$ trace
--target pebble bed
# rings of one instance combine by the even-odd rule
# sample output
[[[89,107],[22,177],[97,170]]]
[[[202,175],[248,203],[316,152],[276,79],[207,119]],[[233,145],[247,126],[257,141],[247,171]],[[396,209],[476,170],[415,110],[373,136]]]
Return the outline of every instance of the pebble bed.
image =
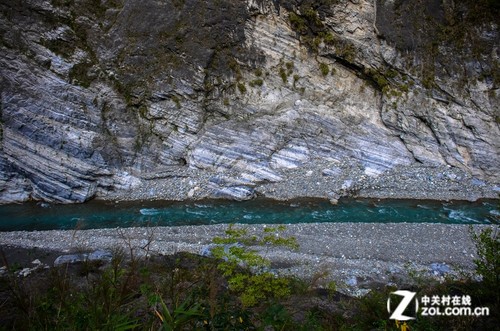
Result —
[[[395,167],[382,173],[369,172],[358,164],[349,161],[337,162],[322,160],[315,161],[294,169],[289,169],[280,173],[282,180],[274,182],[265,181],[259,182],[249,182],[238,173],[230,172],[224,173],[181,167],[166,172],[155,174],[143,179],[134,186],[123,190],[102,193],[97,199],[118,201],[123,200],[172,200],[176,201],[211,198],[240,198],[221,195],[222,187],[246,188],[255,194],[242,199],[260,196],[280,200],[303,198],[326,198],[334,202],[342,197],[418,199],[447,200],[461,200],[474,201],[481,198],[498,198],[500,194],[500,185],[485,182],[457,168],[446,166],[429,167],[416,165]]]
[[[306,279],[322,273],[324,283],[334,280],[341,290],[350,295],[361,295],[374,284],[398,284],[412,282],[412,275],[416,274],[441,280],[446,276],[455,276],[462,272],[473,272],[474,268],[475,248],[470,236],[469,227],[464,225],[392,223],[388,224],[361,223],[324,223],[320,224],[288,224],[283,236],[295,236],[300,246],[298,250],[276,247],[253,247],[272,260],[272,267],[275,272],[281,274],[291,274]],[[209,226],[196,226],[79,230],[30,231],[0,232],[0,241],[3,246],[13,246],[42,251],[56,251],[66,254],[107,250],[112,252],[120,247],[137,256],[156,254],[171,254],[182,251],[200,254],[207,251],[214,237],[223,236],[228,225],[211,225]],[[267,225],[252,225],[247,227],[250,235],[261,233]],[[476,231],[487,226],[478,224]]]

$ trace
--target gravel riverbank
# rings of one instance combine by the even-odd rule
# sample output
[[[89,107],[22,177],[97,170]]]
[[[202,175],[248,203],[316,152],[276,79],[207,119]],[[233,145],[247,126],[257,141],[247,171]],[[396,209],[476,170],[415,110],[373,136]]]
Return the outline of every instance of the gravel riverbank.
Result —
[[[323,223],[321,224],[300,224],[288,225],[283,235],[292,235],[297,238],[300,248],[295,251],[278,247],[268,248],[256,247],[273,261],[273,268],[278,272],[292,274],[302,277],[309,278],[321,273],[325,275],[324,282],[335,280],[345,292],[362,293],[364,287],[371,286],[375,283],[398,283],[410,281],[410,275],[415,273],[440,278],[447,274],[456,274],[460,271],[470,271],[474,269],[475,248],[470,236],[469,227],[464,225],[420,224]],[[99,249],[113,250],[119,247],[124,247],[128,253],[131,247],[135,254],[171,254],[182,251],[200,253],[206,249],[214,237],[222,236],[228,225],[160,227],[142,228],[104,229],[65,231],[30,231],[0,232],[0,244],[5,249],[18,247],[32,251],[31,258],[35,261],[41,255],[54,251],[66,254],[73,252],[87,252]],[[265,225],[246,226],[250,233],[261,233]],[[475,226],[476,231],[485,226]],[[47,254],[52,257],[58,254]]]
[[[131,181],[127,179],[122,188],[112,191],[105,191],[98,194],[97,199],[114,201],[135,200],[197,200],[211,198],[221,198],[239,200],[246,200],[258,197],[263,197],[279,200],[285,200],[301,198],[317,198],[328,199],[334,202],[343,197],[387,198],[410,199],[455,200],[475,201],[481,198],[498,198],[500,193],[500,185],[481,180],[460,169],[448,166],[426,166],[422,165],[400,166],[381,172],[363,167],[357,162],[346,160],[339,162],[324,160],[316,160],[297,168],[284,170],[279,173],[279,179],[274,180],[264,179],[264,174],[254,173],[251,179],[245,174],[230,171],[224,172],[174,166],[169,170]]]

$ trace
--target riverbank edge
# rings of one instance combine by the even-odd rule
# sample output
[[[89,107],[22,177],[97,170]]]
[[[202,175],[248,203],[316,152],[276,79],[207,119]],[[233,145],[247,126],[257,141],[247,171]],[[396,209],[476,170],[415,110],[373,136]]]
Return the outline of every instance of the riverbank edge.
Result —
[[[318,160],[294,169],[290,169],[281,172],[279,180],[269,180],[265,179],[250,181],[240,173],[226,172],[216,172],[208,170],[179,168],[173,169],[166,173],[151,174],[151,178],[138,178],[132,183],[128,180],[113,190],[99,191],[94,199],[110,201],[170,200],[175,201],[213,199],[249,200],[261,197],[282,201],[305,198],[329,199],[333,204],[342,198],[406,199],[447,201],[452,200],[475,201],[482,199],[498,199],[500,195],[500,184],[484,181],[458,168],[443,165],[439,166],[426,166],[422,165],[398,166],[380,173],[367,172],[367,170],[356,163],[346,162],[338,164],[323,160]]]
[[[38,201],[44,203],[81,203],[92,200],[107,201],[142,201],[165,200],[176,201],[214,199],[223,199],[241,201],[262,197],[282,201],[304,198],[314,198],[327,199],[335,204],[342,198],[354,198],[436,200],[443,201],[453,200],[474,201],[481,199],[498,199],[500,195],[500,183],[488,181],[458,168],[447,165],[432,166],[428,165],[416,165],[398,166],[382,171],[364,167],[357,162],[350,160],[339,162],[317,159],[296,168],[280,170],[277,176],[270,179],[259,173],[248,174],[233,170],[219,171],[181,166],[172,166],[163,171],[146,175],[130,169],[112,175],[112,184],[101,185],[97,183],[85,200],[72,200],[70,196],[59,200],[45,200],[32,192],[18,191],[0,191],[0,204],[20,203],[30,201]]]
[[[301,248],[295,251],[279,247],[248,247],[258,250],[272,261],[272,268],[279,274],[296,276],[305,279],[310,279],[322,273],[324,283],[335,281],[343,292],[350,295],[359,295],[375,284],[407,284],[415,281],[415,277],[425,277],[442,280],[446,277],[458,277],[464,274],[473,274],[475,268],[474,261],[477,257],[469,226],[453,224],[375,223],[307,223],[309,224],[287,224],[282,236],[295,236]],[[29,256],[22,261],[9,261],[9,263],[24,263],[23,268],[30,267],[27,259],[40,260],[49,265],[54,264],[50,260],[57,255],[94,251],[100,249],[113,252],[120,248],[137,256],[174,254],[180,252],[200,254],[210,248],[213,238],[223,236],[228,225],[207,225],[167,227],[148,227],[78,230],[22,231],[0,232],[0,246],[9,251],[22,250]],[[246,228],[250,235],[257,234],[270,225],[236,225]],[[479,231],[491,225],[473,225],[474,231]],[[9,258],[15,259],[16,253]]]

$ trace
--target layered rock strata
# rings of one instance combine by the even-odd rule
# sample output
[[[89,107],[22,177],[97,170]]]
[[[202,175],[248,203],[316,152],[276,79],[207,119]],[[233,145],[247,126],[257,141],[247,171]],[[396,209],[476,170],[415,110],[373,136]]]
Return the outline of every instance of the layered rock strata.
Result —
[[[479,18],[477,12],[490,5],[487,1],[459,4],[430,0],[412,2],[372,1],[232,1],[166,0],[162,1],[110,0],[46,1],[0,1],[0,65],[1,75],[0,202],[18,202],[33,199],[64,203],[83,202],[92,198],[127,199],[176,199],[218,197],[246,200],[259,195],[280,198],[303,196],[325,197],[334,200],[346,195],[448,198],[497,197],[500,176],[499,83],[499,58],[498,7],[487,8],[491,14]],[[409,195],[408,178],[420,189]]]

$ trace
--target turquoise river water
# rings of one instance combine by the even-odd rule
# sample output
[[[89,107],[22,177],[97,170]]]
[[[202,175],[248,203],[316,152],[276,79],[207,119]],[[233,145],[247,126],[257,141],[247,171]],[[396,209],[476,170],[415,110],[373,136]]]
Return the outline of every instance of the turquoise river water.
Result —
[[[324,222],[398,222],[479,224],[498,223],[500,216],[498,200],[484,200],[476,202],[453,201],[447,202],[412,200],[391,200],[353,199],[341,200],[338,205],[331,205],[327,200],[298,200],[283,202],[261,199],[242,202],[216,200],[181,202],[153,201],[145,202],[112,202],[92,201],[84,204],[70,205],[51,205],[43,203],[34,203],[0,206],[0,231],[103,228],[141,226],[168,226],[231,223],[262,224],[282,224]]]

